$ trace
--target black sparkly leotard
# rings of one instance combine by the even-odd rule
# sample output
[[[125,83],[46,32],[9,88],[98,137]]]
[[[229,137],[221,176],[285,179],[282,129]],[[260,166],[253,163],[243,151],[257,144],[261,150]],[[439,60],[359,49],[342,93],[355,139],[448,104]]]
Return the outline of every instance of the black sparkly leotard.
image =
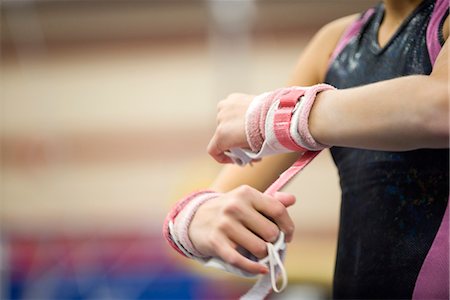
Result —
[[[437,233],[447,205],[449,193],[449,149],[423,149],[401,152],[377,151],[338,147],[333,147],[331,151],[339,172],[342,195],[337,255],[333,288],[333,298],[359,299],[366,298],[377,299],[411,298],[420,269]],[[396,33],[384,47],[380,47],[377,41],[378,31],[384,15],[384,7],[382,3],[375,7],[373,13],[358,33],[330,63],[325,82],[343,89],[413,74],[431,74],[432,68],[427,48],[426,30],[434,5],[434,1],[423,1],[403,23]]]

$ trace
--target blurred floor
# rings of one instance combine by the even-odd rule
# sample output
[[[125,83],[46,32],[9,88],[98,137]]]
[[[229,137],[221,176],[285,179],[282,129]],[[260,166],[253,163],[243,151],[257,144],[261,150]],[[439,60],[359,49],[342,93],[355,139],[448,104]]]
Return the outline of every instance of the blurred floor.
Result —
[[[3,296],[7,299],[59,299],[68,298],[91,299],[203,299],[235,297],[249,286],[249,282],[201,268],[180,258],[167,246],[160,233],[164,216],[177,198],[191,190],[208,185],[220,168],[206,155],[205,148],[214,127],[216,102],[236,88],[243,88],[242,92],[257,93],[285,85],[299,54],[318,26],[316,22],[302,31],[271,32],[253,37],[240,55],[241,63],[228,64],[208,29],[204,37],[195,35],[183,40],[160,38],[118,43],[114,45],[90,42],[87,47],[52,46],[51,42],[40,41],[38,51],[27,51],[9,46],[4,49],[1,68],[1,144],[2,150],[1,173],[1,208]],[[286,189],[298,195],[298,203],[291,210],[297,226],[295,241],[290,247],[286,264],[291,284],[286,293],[273,297],[277,299],[297,299],[294,295],[304,294],[307,299],[328,297],[333,269],[340,192],[336,172],[328,152],[321,155]],[[196,18],[192,16],[186,24],[196,29]],[[143,11],[136,15],[145,20]],[[328,18],[335,16],[328,12]]]

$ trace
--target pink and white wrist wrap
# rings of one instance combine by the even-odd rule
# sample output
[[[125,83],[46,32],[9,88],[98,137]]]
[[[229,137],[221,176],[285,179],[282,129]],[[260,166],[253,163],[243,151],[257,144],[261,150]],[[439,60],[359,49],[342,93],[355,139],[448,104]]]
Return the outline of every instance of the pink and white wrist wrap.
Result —
[[[287,170],[264,192],[272,196],[287,183],[310,162],[327,146],[315,141],[309,130],[308,121],[311,109],[317,94],[322,91],[336,88],[325,84],[319,84],[311,87],[290,87],[259,95],[251,103],[246,114],[246,131],[247,139],[252,151],[238,148],[232,149],[226,153],[237,164],[244,165],[262,157],[274,154],[294,151],[303,153],[299,159]],[[179,201],[165,219],[164,234],[170,245],[176,250],[183,255],[197,260],[208,266],[214,267],[246,277],[255,277],[255,275],[246,272],[226,263],[222,259],[207,257],[198,252],[194,247],[188,236],[188,229],[193,216],[200,205],[221,195],[212,191],[205,190],[191,194]],[[278,292],[282,291],[287,283],[287,276],[283,266],[283,262],[286,252],[286,245],[282,231],[278,239],[274,244],[267,243],[269,255],[258,262],[268,265],[270,273],[262,276],[248,292],[240,299],[264,299],[272,289]],[[276,284],[276,279],[280,273],[282,277],[282,285],[279,289]]]
[[[221,194],[208,190],[203,190],[201,191],[193,192],[177,202],[166,217],[163,227],[163,234],[171,247],[183,255],[190,258],[204,258],[206,257],[196,250],[191,241],[188,234],[189,225],[193,217],[199,206],[206,202],[219,196]]]
[[[247,110],[245,123],[246,135],[251,151],[244,149],[231,149],[227,153],[237,164],[244,165],[254,160],[270,155],[292,152],[318,151],[329,147],[320,143],[314,139],[310,132],[308,122],[310,112],[318,93],[325,90],[336,89],[328,84],[318,84],[310,87],[290,87],[277,90],[273,92],[265,93],[255,97]]]

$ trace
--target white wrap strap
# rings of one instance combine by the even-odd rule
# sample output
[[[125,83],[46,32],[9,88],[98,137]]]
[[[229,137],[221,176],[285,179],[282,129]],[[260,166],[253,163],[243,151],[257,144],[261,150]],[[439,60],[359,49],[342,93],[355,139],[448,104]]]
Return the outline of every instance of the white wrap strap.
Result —
[[[186,257],[194,259],[195,257],[188,251],[185,248],[180,242],[178,239],[176,234],[175,233],[173,221],[169,221],[168,225],[169,229],[169,232],[172,240],[178,248],[179,250],[183,252],[183,253]]]
[[[286,251],[285,235],[281,231],[278,238],[275,243],[266,243],[268,255],[264,258],[258,261],[261,264],[266,265],[269,269],[269,273],[261,277],[261,278],[249,292],[240,299],[262,299],[270,288],[266,285],[271,284],[274,291],[278,293],[282,291],[287,285],[287,275],[282,261]],[[217,257],[205,258],[196,256],[186,250],[182,244],[176,237],[173,221],[169,221],[168,225],[170,234],[172,239],[179,249],[188,257],[198,261],[206,266],[229,272],[242,277],[250,278],[254,278],[260,275],[247,272],[228,263]],[[248,258],[256,261],[258,260],[244,249],[237,249]],[[277,285],[277,277],[279,272],[281,276],[281,284],[279,288]],[[263,297],[258,296],[261,292],[265,293]],[[264,282],[264,284],[257,284],[260,282]]]
[[[272,289],[278,293],[284,290],[287,285],[287,274],[283,265],[283,263],[286,253],[286,244],[284,241],[284,233],[281,240],[281,232],[279,239],[274,245],[267,243],[268,251],[268,256],[259,262],[268,265],[269,269],[269,273],[261,277],[247,293],[240,298],[240,300],[254,300],[265,299]],[[281,275],[281,285],[279,288],[276,283],[278,275]]]
[[[287,274],[282,261],[281,262],[280,256],[277,252],[273,245],[269,243],[267,243],[268,252],[269,264],[271,281],[273,290],[278,293],[285,289],[287,285]],[[277,280],[277,272],[275,268],[276,268],[277,266],[280,270],[281,280],[281,285],[279,289],[276,282]]]
[[[283,262],[286,251],[285,235],[281,231],[276,243],[266,243],[268,255],[264,258],[258,261],[261,264],[266,265],[269,269],[269,273],[260,277],[260,278],[255,284],[245,295],[240,298],[242,300],[248,300],[263,299],[271,289],[278,293],[284,290],[287,285],[287,274],[284,267]],[[245,271],[227,263],[221,259],[216,257],[205,260],[193,258],[203,263],[205,266],[214,268],[229,272],[247,278],[253,278],[259,276]],[[277,279],[279,273],[281,281],[280,287],[277,286]],[[256,261],[255,257],[246,255],[249,258]]]
[[[274,124],[274,118],[275,110],[278,108],[280,100],[276,100],[271,106],[268,112],[266,117],[265,128],[265,139],[263,144],[259,152],[255,153],[249,150],[240,148],[234,148],[229,150],[224,153],[232,159],[235,164],[242,166],[250,163],[254,160],[262,158],[268,156],[276,154],[287,153],[292,152],[292,150],[286,148],[280,144],[275,135],[273,124]]]

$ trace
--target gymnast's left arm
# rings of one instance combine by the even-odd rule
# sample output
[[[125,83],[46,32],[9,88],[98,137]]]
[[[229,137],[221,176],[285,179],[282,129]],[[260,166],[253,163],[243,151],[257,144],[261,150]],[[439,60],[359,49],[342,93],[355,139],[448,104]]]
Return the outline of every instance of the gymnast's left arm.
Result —
[[[449,148],[449,95],[448,60],[449,44],[447,40],[438,56],[431,74],[407,76],[349,89],[323,91],[317,96],[309,118],[309,126],[312,136],[321,143],[328,145],[392,151],[403,151],[421,148]]]

